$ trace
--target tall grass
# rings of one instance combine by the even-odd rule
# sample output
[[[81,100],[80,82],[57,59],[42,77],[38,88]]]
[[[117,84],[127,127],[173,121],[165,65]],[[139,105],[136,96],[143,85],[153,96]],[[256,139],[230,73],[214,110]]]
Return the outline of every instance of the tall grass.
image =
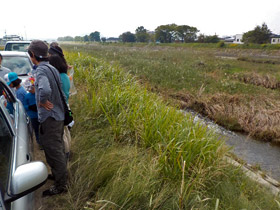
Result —
[[[277,123],[278,117],[271,112],[276,112],[280,107],[278,106],[280,74],[278,70],[280,66],[278,61],[279,57],[279,50],[202,47],[191,47],[195,44],[170,44],[158,45],[118,44],[106,45],[90,44],[88,45],[72,45],[64,46],[66,49],[87,52],[91,55],[107,60],[107,62],[118,64],[128,72],[136,76],[142,83],[147,84],[152,90],[161,94],[170,102],[179,104],[183,108],[191,108],[209,117],[221,125],[231,129],[247,133],[252,136],[258,139],[278,142],[280,134]],[[232,98],[237,99],[238,102],[237,107],[233,107]],[[269,103],[255,103],[258,101],[269,101]],[[254,119],[252,124],[247,119]],[[258,125],[268,125],[264,127]]]
[[[76,68],[75,81],[78,88],[78,94],[71,99],[71,108],[74,112],[76,122],[73,132],[72,156],[70,171],[70,182],[69,192],[65,197],[57,198],[66,201],[58,208],[67,209],[212,209],[216,208],[227,209],[235,209],[236,206],[249,209],[264,208],[274,208],[277,204],[270,195],[244,178],[237,168],[230,167],[222,160],[226,152],[221,141],[218,141],[216,136],[198,124],[193,123],[192,118],[184,115],[168,105],[159,97],[143,88],[133,77],[117,66],[108,64],[101,60],[86,55],[74,53],[66,53],[67,59]],[[226,190],[229,185],[234,193]]]

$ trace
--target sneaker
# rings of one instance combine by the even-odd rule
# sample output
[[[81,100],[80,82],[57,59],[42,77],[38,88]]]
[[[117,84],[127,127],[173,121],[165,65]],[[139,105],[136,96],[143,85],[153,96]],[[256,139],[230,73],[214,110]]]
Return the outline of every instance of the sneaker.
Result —
[[[43,191],[42,197],[43,195],[43,197],[57,195],[62,193],[66,193],[67,192],[67,188],[66,187],[58,188],[57,187],[53,185],[53,186],[50,187],[50,189]]]

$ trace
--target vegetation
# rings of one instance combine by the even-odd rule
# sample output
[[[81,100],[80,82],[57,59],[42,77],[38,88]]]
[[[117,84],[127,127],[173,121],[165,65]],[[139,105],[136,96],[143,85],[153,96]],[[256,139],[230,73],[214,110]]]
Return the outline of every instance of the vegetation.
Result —
[[[100,32],[96,31],[94,32],[93,32],[88,35],[82,36],[78,36],[72,37],[70,36],[60,37],[59,36],[57,40],[60,41],[74,42],[72,41],[81,42],[100,42],[101,40],[100,36]]]
[[[183,109],[192,109],[212,119],[218,123],[230,129],[245,132],[256,138],[261,140],[278,142],[280,138],[279,121],[279,115],[278,111],[280,107],[278,100],[279,94],[279,87],[278,83],[280,78],[279,69],[279,65],[277,57],[278,51],[271,51],[255,49],[244,49],[226,46],[218,48],[218,44],[206,44],[207,48],[201,48],[195,44],[161,45],[121,45],[79,45],[74,48],[78,51],[86,51],[96,57],[103,58],[110,62],[115,62],[119,64],[128,71],[138,77],[144,83],[148,85],[154,91],[160,94],[171,103],[175,103]],[[260,55],[266,55],[264,58],[258,57]],[[73,47],[67,46],[64,47],[69,49]]]
[[[66,53],[67,60],[75,66],[75,81],[79,92],[71,100],[71,108],[74,112],[76,123],[72,132],[73,137],[69,192],[65,195],[54,197],[52,201],[52,207],[58,209],[215,209],[277,209],[278,200],[244,176],[239,169],[233,167],[224,162],[223,157],[227,153],[221,141],[217,141],[216,136],[198,124],[194,124],[191,117],[184,115],[176,109],[167,105],[163,100],[143,87],[130,74],[126,73],[116,65],[110,65],[103,61],[80,53]]]
[[[147,29],[146,29],[142,26],[138,27],[136,30],[136,35],[135,33],[136,37],[136,41],[139,42],[146,42],[151,41],[150,35],[147,33]]]
[[[270,37],[272,34],[271,30],[268,27],[264,22],[262,25],[263,26],[256,26],[254,30],[244,33],[243,38],[243,42],[246,43],[252,43],[261,44],[270,43]]]
[[[205,34],[200,34],[198,37],[198,38],[197,42],[202,43],[218,43],[220,40],[217,35],[209,36],[203,35]]]
[[[120,37],[119,37],[122,42],[135,42],[136,41],[136,37],[135,34],[134,34],[130,32],[126,32],[122,34],[121,33]]]
[[[170,43],[175,41],[184,42],[194,42],[196,39],[197,35],[196,35],[199,31],[197,28],[186,25],[179,25],[179,26],[175,24],[167,24],[169,25],[164,25],[158,26],[155,30],[155,36],[156,40],[162,43]]]
[[[184,43],[194,43],[192,42],[201,43],[217,43],[222,40],[216,35],[208,35],[200,34],[198,37],[197,34],[199,31],[196,27],[185,25],[178,25],[172,24],[161,25],[156,28],[154,32],[150,33],[143,27],[145,26],[140,26],[135,30],[135,34],[129,32],[125,32],[120,35],[118,40],[125,42],[146,42],[175,43],[181,42]],[[267,47],[264,45],[270,43],[272,32],[264,22],[261,26],[256,26],[254,29],[243,34],[243,41],[246,45],[253,44],[264,44],[263,47]],[[86,42],[93,41],[100,42],[100,32],[96,31],[89,35],[72,37],[71,36],[61,37],[58,38],[58,41],[67,41]],[[105,42],[107,38],[103,37],[103,42]],[[112,36],[109,40],[112,39]],[[118,38],[113,38],[114,39]]]

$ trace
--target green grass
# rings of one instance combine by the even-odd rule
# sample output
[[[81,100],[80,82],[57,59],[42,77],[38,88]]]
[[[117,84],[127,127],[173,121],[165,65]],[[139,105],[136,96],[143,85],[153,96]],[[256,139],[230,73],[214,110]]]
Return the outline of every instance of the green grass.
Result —
[[[257,85],[250,83],[245,83],[241,78],[245,75],[256,75],[260,78],[268,76],[273,79],[279,80],[280,76],[279,70],[280,66],[277,62],[273,64],[277,59],[279,51],[274,49],[258,49],[246,48],[245,44],[243,48],[235,46],[222,48],[213,47],[215,44],[201,44],[194,43],[190,44],[162,44],[158,45],[152,44],[88,44],[68,45],[62,46],[66,49],[77,52],[86,52],[95,57],[103,59],[110,63],[121,67],[142,82],[147,88],[164,96],[167,101],[172,104],[176,103],[185,108],[190,108],[200,112],[223,126],[247,133],[256,138],[274,141],[279,141],[280,137],[280,133],[277,128],[276,119],[272,122],[261,122],[268,125],[262,133],[258,123],[250,127],[247,119],[256,119],[256,121],[262,121],[268,118],[275,118],[274,113],[270,116],[256,116],[256,112],[269,114],[269,111],[276,112],[280,107],[277,102],[279,95],[279,89],[270,89],[265,87],[265,85]],[[230,98],[238,98],[233,110]],[[190,99],[186,101],[177,101],[182,97]],[[261,56],[266,55],[265,61]],[[258,104],[257,100],[263,102]],[[252,113],[251,110],[258,110]],[[224,100],[225,96],[229,100]],[[233,118],[236,122],[231,122]],[[230,122],[234,126],[227,124]],[[204,104],[202,108],[200,104]],[[271,111],[271,106],[274,107]]]
[[[194,123],[189,115],[184,115],[175,108],[167,105],[161,98],[147,90],[137,82],[133,76],[127,73],[117,66],[108,64],[102,60],[94,58],[85,54],[67,53],[67,60],[74,66],[76,71],[74,79],[79,93],[71,98],[71,108],[75,114],[75,125],[72,131],[73,142],[72,147],[73,156],[71,160],[69,194],[55,198],[57,204],[56,209],[176,209],[226,209],[277,209],[275,198],[263,189],[248,179],[237,169],[224,162],[223,157],[227,152],[222,143],[215,135],[199,125]]]

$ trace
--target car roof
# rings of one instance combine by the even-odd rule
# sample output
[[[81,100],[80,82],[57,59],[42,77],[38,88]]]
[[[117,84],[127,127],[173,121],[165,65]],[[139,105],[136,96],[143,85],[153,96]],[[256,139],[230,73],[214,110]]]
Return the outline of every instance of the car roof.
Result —
[[[27,52],[17,51],[0,51],[0,54],[5,57],[6,56],[20,56],[24,57],[29,56]]]
[[[31,43],[31,41],[27,40],[23,40],[25,41],[21,40],[19,41],[7,41],[6,44],[9,43]]]

